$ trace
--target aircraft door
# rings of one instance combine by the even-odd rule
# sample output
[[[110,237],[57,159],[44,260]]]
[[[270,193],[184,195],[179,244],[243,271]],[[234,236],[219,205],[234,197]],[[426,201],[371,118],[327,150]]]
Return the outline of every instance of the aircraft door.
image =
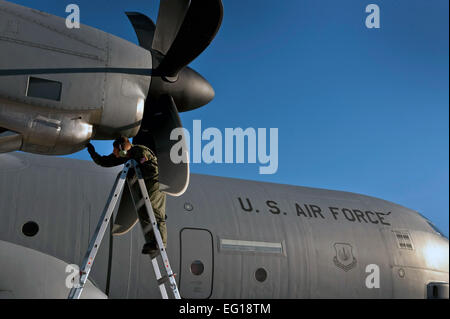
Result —
[[[181,254],[181,261],[179,287],[182,298],[189,299],[207,299],[211,296],[212,292],[214,262],[213,253],[213,241],[212,234],[207,230],[202,229],[184,228],[181,232],[181,246],[180,250]]]

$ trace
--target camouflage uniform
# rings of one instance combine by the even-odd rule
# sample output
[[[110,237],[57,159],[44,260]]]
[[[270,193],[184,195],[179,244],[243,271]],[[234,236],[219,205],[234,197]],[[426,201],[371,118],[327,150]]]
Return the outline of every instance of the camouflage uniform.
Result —
[[[148,192],[158,226],[165,247],[167,244],[167,231],[165,219],[166,194],[159,190],[159,183],[158,179],[159,173],[157,159],[154,153],[147,147],[140,145],[132,145],[132,148],[127,153],[127,157],[123,157],[118,158],[113,154],[106,156],[100,156],[93,148],[88,146],[88,150],[94,162],[103,167],[111,167],[125,164],[128,160],[133,159],[138,163],[145,181]],[[147,243],[151,243],[156,245],[156,241],[153,232],[145,235]],[[142,221],[146,224],[151,222],[146,218]]]

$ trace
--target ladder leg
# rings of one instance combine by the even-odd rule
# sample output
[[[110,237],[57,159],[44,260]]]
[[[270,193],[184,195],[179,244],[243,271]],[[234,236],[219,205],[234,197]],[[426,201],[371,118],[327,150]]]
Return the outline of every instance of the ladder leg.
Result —
[[[162,278],[157,260],[155,257],[153,260],[152,258],[152,263],[156,277],[157,280],[159,284],[159,282]],[[165,285],[164,283],[160,283],[159,286],[160,291],[163,299],[168,299],[167,291],[166,290]]]
[[[174,295],[175,299],[181,299],[178,290],[174,276],[169,261],[164,244],[163,244],[161,236],[158,227],[156,219],[153,212],[152,206],[147,194],[145,194],[147,212],[149,212],[150,222],[153,227],[153,231],[160,253],[167,276],[169,278],[170,286]],[[145,184],[143,180],[139,180],[140,187],[144,194],[146,190]],[[152,262],[156,260],[155,257]]]
[[[140,170],[137,166],[133,160],[133,165],[135,169],[135,172],[138,178],[138,183],[140,194],[144,200],[146,211],[150,225],[144,226],[139,212],[138,213],[139,218],[141,222],[141,225],[145,238],[151,224],[152,230],[157,243],[167,276],[163,277],[161,276],[158,264],[156,258],[152,258],[152,262],[155,272],[161,291],[163,298],[167,297],[167,292],[165,292],[164,279],[169,279],[169,285],[176,300],[177,299],[181,299],[177,286],[175,278],[171,268],[164,244],[162,240],[161,235],[159,231],[158,226],[150,200],[148,192]],[[134,195],[133,201],[136,203],[140,202],[140,198]],[[164,286],[164,293],[161,287]],[[130,193],[135,194],[134,191]],[[132,187],[130,183],[128,184]]]
[[[72,288],[68,297],[70,299],[79,299],[83,290],[99,248],[109,223],[113,212],[123,189],[131,163],[128,162],[122,171],[117,177],[105,207],[89,245],[88,250],[83,260],[81,269],[80,270],[80,281],[79,285]]]

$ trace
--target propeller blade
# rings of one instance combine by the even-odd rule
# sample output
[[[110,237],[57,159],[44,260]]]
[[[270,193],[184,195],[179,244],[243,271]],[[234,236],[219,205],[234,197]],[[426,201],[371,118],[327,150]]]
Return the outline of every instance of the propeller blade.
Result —
[[[182,124],[174,101],[172,97],[168,95],[164,95],[155,100],[147,99],[146,103],[144,121],[139,132],[133,139],[133,144],[139,144],[148,146],[156,152],[158,159],[160,189],[166,193],[173,196],[181,196],[187,189],[189,182],[189,156],[185,136],[180,140],[171,140],[170,137],[173,129],[182,128]],[[185,150],[177,155],[183,159],[180,163],[174,163],[171,157],[171,151],[175,144],[177,144],[176,150]]]
[[[177,34],[165,56],[158,68],[158,73],[168,77],[176,77],[179,71],[186,66],[202,53],[210,44],[216,35],[221,25],[223,17],[223,6],[221,0],[192,0]],[[162,32],[165,30],[158,30],[159,25],[156,32]],[[180,22],[177,19],[176,23]]]
[[[192,0],[161,0],[158,15],[156,30],[153,41],[152,48],[158,51],[164,55],[167,53],[176,37],[180,27],[184,20],[187,11]]]
[[[126,14],[133,26],[137,36],[140,46],[148,50],[152,50],[152,45],[156,28],[155,24],[150,18],[143,14],[136,12],[126,12]]]

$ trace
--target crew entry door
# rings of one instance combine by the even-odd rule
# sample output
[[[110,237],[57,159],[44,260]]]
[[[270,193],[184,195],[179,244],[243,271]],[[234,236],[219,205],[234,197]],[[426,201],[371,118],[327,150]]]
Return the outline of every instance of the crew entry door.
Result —
[[[212,234],[207,230],[202,229],[184,228],[181,232],[181,258],[181,262],[179,286],[181,297],[187,299],[207,299],[212,295],[213,273],[213,241]]]

